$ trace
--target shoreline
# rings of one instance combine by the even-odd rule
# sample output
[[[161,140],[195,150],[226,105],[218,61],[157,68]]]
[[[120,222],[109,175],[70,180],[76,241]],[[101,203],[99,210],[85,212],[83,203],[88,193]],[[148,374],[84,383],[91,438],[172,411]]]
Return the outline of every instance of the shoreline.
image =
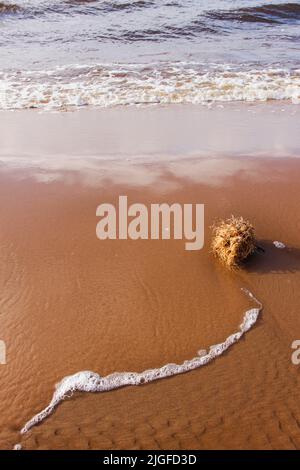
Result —
[[[300,108],[295,104],[280,102],[230,103],[210,107],[195,105],[171,105],[147,107],[98,108],[78,109],[73,112],[40,112],[36,110],[0,111],[2,125],[0,131],[1,144],[0,158],[21,156],[33,158],[50,157],[93,157],[105,160],[131,158],[157,162],[157,158],[183,158],[197,156],[231,156],[250,155],[293,156],[299,154],[300,140],[297,123],[300,118]]]

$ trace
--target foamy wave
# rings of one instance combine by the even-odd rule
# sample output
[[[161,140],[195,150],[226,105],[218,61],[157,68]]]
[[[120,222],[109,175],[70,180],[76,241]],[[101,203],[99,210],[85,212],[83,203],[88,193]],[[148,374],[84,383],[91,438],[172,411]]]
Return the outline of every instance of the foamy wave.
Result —
[[[22,434],[26,433],[34,426],[46,419],[63,400],[69,397],[76,391],[83,392],[105,392],[127,386],[134,386],[144,384],[190,371],[205,365],[224,353],[230,346],[239,341],[244,334],[255,324],[263,305],[246,289],[242,289],[248,296],[258,304],[258,308],[253,308],[245,312],[243,320],[238,331],[228,336],[224,342],[211,346],[208,352],[205,350],[200,350],[197,357],[184,361],[181,365],[170,363],[160,368],[147,370],[141,373],[133,372],[117,372],[104,377],[92,371],[81,371],[73,375],[65,377],[61,382],[56,385],[56,389],[49,405],[25,424],[21,431]]]
[[[283,69],[248,69],[236,70],[230,66],[219,68],[211,66],[207,68],[201,64],[178,63],[159,65],[99,65],[86,67],[82,66],[61,68],[54,70],[11,73],[0,73],[0,109],[19,109],[28,108],[53,109],[66,109],[83,106],[95,106],[106,107],[124,105],[157,104],[180,103],[203,104],[212,102],[286,100],[290,100],[294,103],[300,103],[300,69],[289,70]]]

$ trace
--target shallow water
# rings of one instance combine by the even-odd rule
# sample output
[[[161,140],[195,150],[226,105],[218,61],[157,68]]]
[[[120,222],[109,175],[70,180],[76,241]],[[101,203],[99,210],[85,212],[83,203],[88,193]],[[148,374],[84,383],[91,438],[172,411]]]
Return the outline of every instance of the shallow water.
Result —
[[[209,1],[195,0],[109,0],[64,0],[17,0],[13,2],[0,2],[1,46],[0,109],[9,109],[33,107],[56,109],[90,105],[103,106],[169,103],[203,103],[218,101],[288,99],[298,103],[300,95],[300,29],[300,2],[268,2],[253,0],[240,1],[218,0]]]

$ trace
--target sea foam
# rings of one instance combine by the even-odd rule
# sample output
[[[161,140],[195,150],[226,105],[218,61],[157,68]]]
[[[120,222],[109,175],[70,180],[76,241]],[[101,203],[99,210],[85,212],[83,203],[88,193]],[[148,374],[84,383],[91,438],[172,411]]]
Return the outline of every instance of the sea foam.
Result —
[[[200,350],[197,356],[180,364],[170,363],[159,368],[147,370],[143,372],[118,372],[102,377],[97,373],[92,371],[81,371],[72,375],[64,377],[57,385],[51,401],[48,406],[28,421],[21,430],[22,434],[26,433],[34,426],[46,419],[63,400],[70,397],[75,392],[106,392],[123,387],[133,385],[140,385],[187,372],[202,367],[224,353],[230,346],[239,341],[242,336],[255,324],[263,305],[246,289],[242,289],[249,297],[257,303],[258,307],[246,311],[242,322],[239,327],[239,330],[229,336],[221,343],[213,345],[206,351]]]
[[[288,100],[295,104],[300,102],[300,69],[269,68],[235,67],[228,65],[220,66],[212,65],[208,67],[202,64],[181,62],[181,63],[147,64],[101,64],[90,66],[78,66],[58,67],[53,70],[10,72],[0,73],[0,109],[7,110],[33,108],[48,110],[61,110],[80,108],[84,106],[100,107],[129,106],[167,104],[208,104],[216,102],[231,102],[242,101],[251,102],[275,100]]]

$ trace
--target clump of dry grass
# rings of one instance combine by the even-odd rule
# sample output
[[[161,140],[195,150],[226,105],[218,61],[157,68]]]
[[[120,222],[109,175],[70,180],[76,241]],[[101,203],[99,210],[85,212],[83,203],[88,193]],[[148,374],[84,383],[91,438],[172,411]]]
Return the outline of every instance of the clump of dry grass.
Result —
[[[212,249],[215,256],[227,267],[232,269],[240,266],[241,262],[254,252],[256,248],[256,244],[254,228],[250,222],[242,217],[235,217],[232,215],[229,219],[220,221],[218,224],[214,224],[212,228],[213,232]]]

